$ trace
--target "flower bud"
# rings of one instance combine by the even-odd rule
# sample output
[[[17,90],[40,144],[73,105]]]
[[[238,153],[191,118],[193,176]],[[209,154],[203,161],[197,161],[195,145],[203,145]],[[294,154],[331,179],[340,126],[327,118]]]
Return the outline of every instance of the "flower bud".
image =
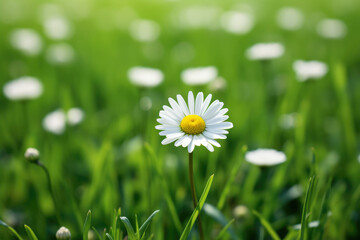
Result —
[[[64,228],[66,227],[62,227],[57,231],[56,235],[56,239],[59,240],[70,240],[71,238],[71,234],[69,230],[70,229]]]
[[[240,205],[236,206],[233,210],[233,214],[235,218],[244,218],[248,215],[249,211],[247,207],[243,205]]]
[[[28,148],[25,153],[24,155],[27,160],[31,162],[37,162],[39,159],[40,154],[38,150],[34,148]]]

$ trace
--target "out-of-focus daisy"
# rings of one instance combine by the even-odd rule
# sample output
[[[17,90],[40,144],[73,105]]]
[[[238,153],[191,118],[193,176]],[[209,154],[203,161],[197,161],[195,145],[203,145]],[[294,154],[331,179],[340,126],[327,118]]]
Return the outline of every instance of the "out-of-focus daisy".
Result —
[[[311,221],[313,222],[309,222],[308,225],[309,228],[315,228],[319,226],[320,222],[318,221]],[[297,224],[293,226],[293,229],[298,230],[302,229],[301,228],[301,224]]]
[[[84,113],[82,109],[78,108],[71,108],[67,113],[67,123],[68,121],[69,125],[75,126],[73,125],[77,125],[83,121],[84,117]]]
[[[64,17],[60,15],[54,15],[46,18],[45,19],[43,24],[45,33],[48,38],[55,40],[59,40],[66,39],[70,37],[72,33],[72,29],[70,24],[68,20]]]
[[[221,9],[216,6],[208,6],[196,5],[198,6],[193,6],[185,8],[180,10],[178,15],[175,15],[174,22],[179,28],[192,29],[198,29],[202,28],[211,29],[217,28],[217,24],[218,18],[221,13]]]
[[[220,76],[215,79],[215,80],[210,83],[209,88],[212,91],[218,91],[223,90],[225,89],[227,85],[226,80],[222,77]]]
[[[11,81],[5,84],[3,88],[4,95],[9,99],[12,100],[22,100],[38,98],[42,93],[43,92],[43,88],[42,84],[37,78],[26,76],[19,78]]]
[[[320,21],[317,26],[317,33],[321,36],[325,38],[334,39],[339,39],[345,37],[345,36],[347,32],[347,27],[343,21],[335,19],[325,19],[321,21]]]
[[[218,75],[218,71],[216,67],[212,66],[207,66],[209,67],[204,67],[192,68],[186,69],[181,72],[181,78],[184,83],[191,86],[196,85],[203,85],[208,83],[214,80]]]
[[[280,43],[258,43],[247,49],[246,54],[247,58],[251,60],[264,60],[273,59],[281,57],[284,53],[285,50],[283,45]]]
[[[162,83],[164,76],[161,70],[145,67],[132,67],[128,72],[128,77],[131,82],[132,83],[137,86],[144,87],[153,87],[157,86]]]
[[[226,114],[228,110],[227,108],[222,109],[224,104],[218,100],[215,100],[211,105],[210,103],[212,96],[210,93],[205,100],[202,92],[198,93],[195,100],[191,90],[188,94],[188,105],[181,95],[177,95],[177,102],[173,98],[169,98],[169,102],[171,107],[163,106],[163,110],[160,111],[160,118],[156,120],[162,125],[156,125],[156,129],[160,130],[160,136],[167,136],[161,143],[165,145],[174,142],[176,147],[180,146],[187,147],[189,153],[192,153],[195,147],[202,145],[206,147],[210,152],[214,151],[213,145],[220,148],[220,144],[214,139],[226,139],[227,130],[233,127],[232,122],[224,122],[229,118]]]
[[[130,31],[130,35],[136,40],[140,42],[149,42],[157,40],[160,34],[160,27],[158,23],[154,21],[151,20],[147,20],[140,19],[136,20],[131,23],[129,31]]]
[[[292,113],[288,114],[285,114],[281,116],[280,121],[280,126],[284,129],[291,129],[295,127],[296,121],[296,113]]]
[[[221,18],[221,22],[222,28],[226,31],[230,33],[236,34],[240,34],[239,35],[248,33],[253,27],[254,25],[254,20],[253,16],[248,13],[236,11],[229,11],[225,13],[224,13]]]
[[[288,7],[284,7],[279,10],[277,14],[277,24],[282,28],[286,30],[294,31],[300,29],[302,26],[304,21],[304,17],[301,11],[296,8]]]
[[[47,49],[46,56],[47,61],[53,64],[60,65],[68,63],[72,61],[74,57],[74,51],[70,44],[64,43],[57,43],[59,44],[54,44],[52,45]]]
[[[298,80],[301,82],[311,79],[319,79],[323,77],[328,71],[328,68],[326,64],[322,62],[318,61],[308,61],[298,60],[293,63],[293,68],[296,74]]]
[[[286,155],[282,152],[272,149],[259,149],[252,151],[248,151],[245,155],[246,162],[247,161],[255,165],[262,166],[271,166],[280,164],[286,161]]]
[[[52,112],[51,112],[45,116],[42,123],[45,130],[58,135],[62,134],[65,130],[66,122],[66,116],[63,110],[56,110]]]
[[[41,38],[37,32],[31,29],[17,29],[13,31],[12,31],[10,35],[10,42],[11,44],[14,48],[19,50],[25,54],[31,56],[38,55],[42,49],[42,42]]]

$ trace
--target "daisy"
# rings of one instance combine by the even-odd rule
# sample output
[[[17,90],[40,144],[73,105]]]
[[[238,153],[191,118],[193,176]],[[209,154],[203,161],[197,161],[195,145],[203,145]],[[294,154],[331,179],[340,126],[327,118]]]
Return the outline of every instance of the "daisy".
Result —
[[[249,48],[246,52],[246,55],[249,60],[266,60],[273,59],[281,57],[284,53],[285,50],[283,45],[280,43],[257,43]]]
[[[284,7],[279,10],[277,14],[277,23],[282,29],[290,31],[294,31],[299,29],[303,26],[304,20],[304,16],[301,11],[296,8],[288,7]]]
[[[60,135],[63,133],[64,133],[66,125],[66,116],[64,111],[59,109],[49,113],[50,114],[47,114],[43,120],[42,124],[45,130],[54,134]]]
[[[225,114],[229,110],[226,108],[222,109],[224,104],[218,100],[216,100],[210,104],[212,96],[210,93],[205,100],[202,92],[197,93],[196,100],[191,90],[188,94],[188,105],[181,95],[177,95],[177,102],[173,98],[169,98],[170,107],[164,106],[160,113],[160,118],[156,120],[162,125],[157,125],[155,128],[161,131],[159,135],[167,137],[162,142],[163,145],[175,142],[176,147],[180,146],[187,147],[189,153],[192,153],[195,147],[202,145],[206,147],[209,151],[213,152],[214,150],[213,145],[220,148],[220,144],[214,139],[226,139],[227,130],[233,127],[232,122],[225,122],[229,117]]]
[[[286,161],[286,156],[283,152],[277,151],[273,149],[258,149],[256,150],[247,152],[245,156],[246,161],[247,161],[255,165],[262,166],[271,166],[280,164]]]
[[[159,38],[161,29],[160,30],[160,25],[156,22],[151,20],[137,19],[131,23],[130,28],[129,27],[130,34],[133,38],[135,40],[139,42],[151,42],[156,40]]]
[[[32,56],[38,55],[42,49],[43,44],[40,35],[35,31],[31,29],[16,29],[11,32],[10,37],[10,42],[13,47],[27,55]]]
[[[158,69],[136,66],[138,67],[133,67],[129,69],[127,74],[130,81],[133,84],[140,87],[155,87],[162,83],[164,78],[164,75],[162,71]]]
[[[319,79],[323,77],[328,71],[328,67],[325,63],[318,61],[308,61],[298,60],[293,63],[293,68],[296,73],[296,74],[298,81],[302,82],[311,79]]]
[[[325,19],[321,21],[320,21],[317,26],[317,33],[321,36],[325,38],[332,39],[339,39],[344,38],[347,32],[347,28],[346,24],[342,21],[337,19]]]
[[[70,63],[74,58],[74,51],[71,45],[70,45],[66,43],[59,43],[51,45],[47,50],[46,55],[46,57],[47,61],[52,64],[59,65]]]
[[[184,83],[190,86],[201,85],[207,84],[208,83],[216,79],[218,75],[218,71],[216,67],[212,66],[206,66],[208,67],[204,67],[190,68],[186,69],[181,72],[181,78]]]
[[[230,11],[225,13],[224,13],[221,18],[221,24],[223,29],[228,32],[234,34],[242,35],[248,33],[253,28],[254,24],[254,19],[252,15],[248,13],[236,11]]]
[[[17,79],[11,81],[5,84],[3,88],[4,95],[9,99],[12,100],[19,100],[34,99],[40,97],[43,91],[43,86],[42,84],[37,78],[28,76],[24,76]]]

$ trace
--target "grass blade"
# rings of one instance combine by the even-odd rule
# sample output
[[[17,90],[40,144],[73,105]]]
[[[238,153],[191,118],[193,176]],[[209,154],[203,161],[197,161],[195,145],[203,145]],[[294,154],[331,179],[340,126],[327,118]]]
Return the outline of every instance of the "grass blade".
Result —
[[[220,240],[223,239],[224,236],[227,231],[230,227],[231,225],[235,220],[236,219],[231,219],[233,220],[230,220],[220,232],[216,238],[216,240]],[[235,239],[237,239],[236,237]]]
[[[14,229],[10,226],[4,222],[0,220],[0,226],[3,226],[9,229],[19,240],[23,240],[19,234],[17,233],[15,229]]]
[[[110,240],[114,240],[113,239],[109,233],[106,233],[106,237]]]
[[[85,219],[83,230],[83,240],[88,240],[88,233],[90,229],[91,223],[91,210],[89,210],[87,214],[86,221]]]
[[[128,236],[130,240],[135,240],[137,239],[135,233],[131,224],[127,217],[123,216],[124,217],[120,217],[121,220],[125,226],[125,227],[127,231]]]
[[[24,226],[28,236],[30,239],[31,240],[38,240],[38,239],[31,228],[29,226],[25,225]]]
[[[144,223],[140,228],[139,230],[139,234],[141,237],[144,233],[145,234],[146,231],[152,219],[160,210],[157,210],[153,212]]]
[[[274,230],[269,222],[264,218],[263,217],[261,214],[254,210],[252,211],[255,216],[259,219],[263,227],[265,228],[272,238],[272,239],[279,240],[281,239],[277,234],[275,230]]]
[[[308,211],[312,194],[314,187],[315,179],[315,175],[311,177],[310,177],[308,186],[303,207],[301,223],[301,229],[299,237],[300,240],[306,239],[305,237],[308,226]]]
[[[192,228],[203,206],[205,202],[207,197],[210,190],[214,175],[211,175],[207,182],[207,183],[204,189],[197,206],[193,212],[192,215],[187,223],[187,224],[180,238],[180,240],[186,240],[189,235]]]

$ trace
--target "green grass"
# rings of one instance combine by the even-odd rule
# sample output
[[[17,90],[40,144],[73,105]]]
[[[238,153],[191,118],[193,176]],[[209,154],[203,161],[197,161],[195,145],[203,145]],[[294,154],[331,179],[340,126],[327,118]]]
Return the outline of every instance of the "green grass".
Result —
[[[193,211],[188,177],[186,149],[160,145],[162,139],[155,128],[159,112],[163,105],[168,105],[167,97],[201,91],[224,102],[234,127],[212,154],[202,147],[196,147],[194,154],[194,175],[196,190],[199,197],[210,175],[215,174],[206,202],[221,213],[222,221],[202,210],[201,213],[207,239],[216,239],[220,233],[221,239],[254,239],[275,237],[296,239],[300,236],[311,236],[315,239],[355,239],[359,237],[360,212],[359,163],[357,159],[359,149],[360,99],[360,52],[358,23],[360,3],[354,0],[334,1],[275,1],[270,4],[261,0],[247,1],[253,8],[256,21],[255,26],[248,34],[241,36],[229,34],[220,29],[181,29],[174,26],[174,18],[179,10],[195,4],[191,1],[69,1],[56,1],[72,24],[75,34],[66,41],[75,49],[75,60],[69,65],[55,66],[46,62],[45,51],[34,57],[25,56],[10,45],[8,35],[15,28],[31,28],[37,30],[43,39],[44,50],[55,41],[45,37],[39,17],[39,7],[44,1],[27,1],[1,0],[0,8],[0,87],[11,80],[24,75],[36,76],[44,84],[44,93],[39,99],[22,102],[10,101],[0,94],[0,210],[1,226],[8,224],[24,238],[34,233],[40,239],[53,239],[57,230],[63,225],[71,231],[73,239],[82,239],[86,212],[91,211],[91,225],[86,225],[86,230],[95,229],[103,239],[107,239],[104,230],[113,239],[125,237],[127,230],[118,217],[125,215],[136,231],[135,223],[143,223],[156,209],[160,210],[152,220],[146,232],[146,239],[179,239]],[[225,90],[211,91],[209,86],[187,87],[180,79],[180,72],[187,67],[215,65],[228,85]],[[67,126],[64,134],[58,136],[45,131],[40,123],[46,114],[58,108],[66,110],[72,107],[81,107],[85,113],[85,120],[78,126]],[[157,21],[161,28],[160,38],[154,43],[141,43],[134,41],[125,27],[130,23],[121,11],[132,8],[138,17]],[[251,150],[261,147],[274,148],[285,152],[287,159],[285,163],[265,171],[244,161],[244,146]],[[154,89],[140,89],[132,85],[127,78],[127,70],[134,66],[147,66],[161,69],[165,76],[164,83]],[[291,64],[298,59],[325,61],[330,69],[327,75],[319,81],[298,82]],[[264,63],[246,60],[245,50],[257,42],[282,42],[287,50],[281,58]],[[278,8],[289,5],[300,8],[305,16],[305,26],[298,31],[290,32],[280,29],[275,22]],[[349,27],[346,37],[340,40],[324,39],[316,34],[316,23],[323,17],[339,18]],[[41,160],[50,172],[54,194],[59,206],[55,209],[47,184],[47,180],[41,169],[25,160],[23,156],[27,147],[37,147],[41,153]],[[174,56],[174,48],[180,43],[190,44],[195,54],[188,61],[178,62]],[[285,129],[280,126],[282,115],[296,112],[296,128]],[[216,6],[224,10],[230,10],[237,1],[196,1],[201,5]],[[249,214],[238,218],[233,215],[233,210],[238,204],[249,208]],[[140,108],[139,100],[146,96],[152,100],[152,108],[146,112]],[[13,239],[12,229],[0,226],[0,239]],[[309,181],[316,169],[317,180],[310,196],[306,194]],[[295,184],[303,189],[301,196],[291,197],[289,191]],[[11,21],[11,9],[20,9],[20,19]],[[307,228],[306,223],[320,219],[319,228]],[[196,223],[188,239],[197,237]],[[303,224],[302,231],[293,230],[292,225]],[[316,154],[315,167],[312,162],[313,150]],[[113,212],[121,207],[121,215]],[[56,212],[60,214],[58,222]]]

